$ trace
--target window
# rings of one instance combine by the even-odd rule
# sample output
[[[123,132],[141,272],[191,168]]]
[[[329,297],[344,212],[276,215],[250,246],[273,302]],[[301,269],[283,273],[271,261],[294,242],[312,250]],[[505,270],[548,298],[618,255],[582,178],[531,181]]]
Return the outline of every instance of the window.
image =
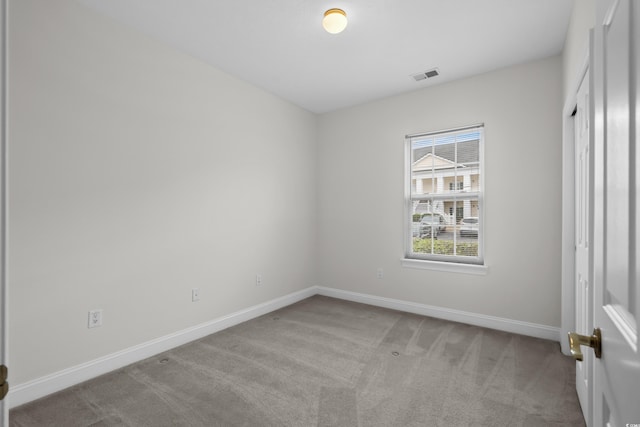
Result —
[[[457,190],[463,190],[464,188],[463,183],[464,185],[463,181],[458,181],[457,184]],[[449,185],[449,190],[452,191],[456,189],[456,186],[454,182],[450,182]]]
[[[417,260],[439,261],[468,264],[483,264],[483,148],[484,136],[482,124],[458,129],[406,136],[406,214],[407,220],[405,258]]]

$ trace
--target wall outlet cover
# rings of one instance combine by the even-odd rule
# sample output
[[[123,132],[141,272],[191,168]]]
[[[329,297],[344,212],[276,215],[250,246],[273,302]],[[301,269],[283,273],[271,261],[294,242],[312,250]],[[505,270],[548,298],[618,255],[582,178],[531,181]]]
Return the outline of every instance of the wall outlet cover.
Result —
[[[93,328],[102,326],[103,316],[103,312],[102,308],[97,310],[90,310],[88,313],[88,328]]]

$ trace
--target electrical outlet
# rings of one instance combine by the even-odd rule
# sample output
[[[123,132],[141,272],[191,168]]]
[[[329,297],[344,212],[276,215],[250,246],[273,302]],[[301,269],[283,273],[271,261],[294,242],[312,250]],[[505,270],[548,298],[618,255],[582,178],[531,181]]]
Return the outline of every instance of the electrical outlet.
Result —
[[[200,300],[199,291],[199,289],[197,288],[193,288],[192,291],[192,302],[196,302]]]
[[[376,275],[378,279],[382,279],[384,275],[383,269],[382,268],[378,268],[377,271]]]
[[[263,282],[263,279],[261,274],[257,274],[256,277],[256,286],[261,286]]]
[[[103,311],[104,310],[101,309],[97,310],[90,310],[88,313],[88,328],[93,328],[102,326],[102,319]]]

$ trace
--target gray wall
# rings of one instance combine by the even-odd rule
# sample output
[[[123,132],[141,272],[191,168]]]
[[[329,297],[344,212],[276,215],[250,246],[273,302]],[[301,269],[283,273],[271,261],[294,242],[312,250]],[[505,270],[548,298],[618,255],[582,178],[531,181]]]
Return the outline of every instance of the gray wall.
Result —
[[[595,0],[575,0],[570,22],[566,37],[563,55],[563,101],[569,96],[569,92],[578,88],[571,85],[577,85],[581,80],[581,76],[579,76],[588,49],[589,31],[595,24],[595,13],[596,7]]]
[[[316,179],[315,162],[317,119],[314,115],[161,44],[99,16],[70,0],[43,1],[23,0],[10,2],[9,90],[10,194],[9,264],[11,381],[16,385],[301,289],[314,284]],[[88,330],[87,311],[96,308],[104,308],[104,327]],[[190,291],[200,287],[201,301],[192,304]],[[264,275],[264,285],[255,287],[255,273]]]
[[[560,325],[560,115],[563,76],[560,56],[525,64],[340,111],[318,117],[94,13],[70,0],[44,1],[11,1],[9,61],[10,220],[9,239],[10,341],[11,380],[17,385],[313,285],[319,285],[552,326]],[[408,133],[479,123],[486,124],[486,277],[402,268],[403,222],[403,136]],[[86,326],[88,309],[104,308],[104,327],[89,330]],[[201,288],[201,302],[190,302],[193,287]],[[255,273],[264,275],[264,286],[255,287]],[[376,279],[376,268],[385,268],[384,279]]]
[[[321,285],[368,294],[557,327],[560,323],[561,185],[561,112],[562,80],[561,57],[557,56],[322,115],[319,126],[319,196],[318,200],[319,280]],[[485,122],[485,213],[486,221],[485,258],[490,271],[483,276],[402,268],[403,242],[404,135],[424,131],[432,131]],[[383,280],[376,279],[377,267],[383,268],[385,273]]]

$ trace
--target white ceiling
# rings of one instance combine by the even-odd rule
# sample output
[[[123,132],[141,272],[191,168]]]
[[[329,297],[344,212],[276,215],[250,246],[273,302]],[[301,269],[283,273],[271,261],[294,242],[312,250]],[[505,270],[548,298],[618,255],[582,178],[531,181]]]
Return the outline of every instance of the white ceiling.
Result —
[[[225,71],[313,112],[322,113],[380,98],[458,79],[515,64],[558,54],[562,51],[574,0],[226,0],[77,0],[82,3],[123,23],[186,52]],[[342,8],[348,14],[349,24],[344,33],[333,35],[325,32],[320,24],[324,11],[333,7]],[[416,82],[410,75],[438,67],[441,75],[432,79]]]

